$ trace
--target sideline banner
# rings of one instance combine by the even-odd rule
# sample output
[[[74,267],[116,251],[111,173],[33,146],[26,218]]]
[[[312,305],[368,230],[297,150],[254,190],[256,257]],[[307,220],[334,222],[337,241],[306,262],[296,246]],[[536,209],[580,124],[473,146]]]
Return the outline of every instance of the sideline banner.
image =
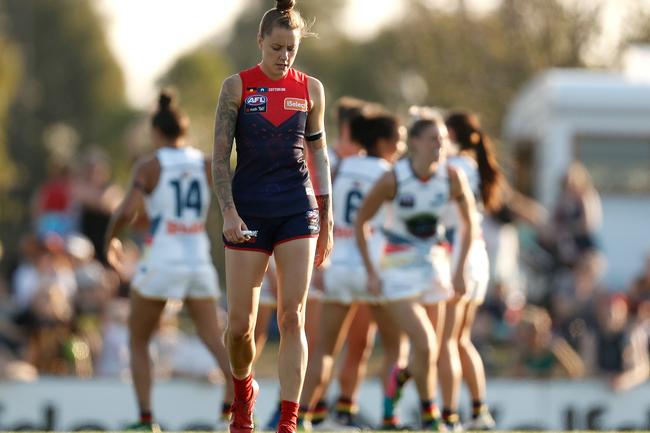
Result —
[[[650,430],[650,383],[623,393],[613,393],[603,381],[544,381],[500,379],[488,382],[488,403],[492,406],[499,430]],[[0,384],[0,431],[33,430],[73,431],[78,430],[120,430],[137,419],[137,412],[134,395],[130,384],[116,379],[100,379],[82,380],[66,378],[42,378],[33,383],[17,383],[7,382]],[[220,410],[223,386],[184,380],[158,381],[154,387],[154,413],[157,420],[165,430],[214,430]],[[379,381],[373,379],[365,382],[360,394],[360,415],[369,422],[378,425],[381,418],[382,394]],[[260,380],[261,391],[256,410],[257,425],[263,426],[277,404],[278,385],[276,380]],[[419,402],[413,384],[409,384],[400,405],[402,421],[417,426]],[[463,395],[460,415],[467,415],[469,405],[467,396]],[[332,389],[329,396],[335,398],[338,390]]]

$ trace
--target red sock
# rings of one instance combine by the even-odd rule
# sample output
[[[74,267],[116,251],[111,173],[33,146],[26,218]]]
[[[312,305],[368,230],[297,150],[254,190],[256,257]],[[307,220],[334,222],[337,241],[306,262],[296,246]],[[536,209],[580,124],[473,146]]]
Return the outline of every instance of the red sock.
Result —
[[[295,433],[297,429],[297,421],[299,409],[299,403],[283,400],[281,403],[281,411],[280,418],[278,426],[278,433]]]
[[[238,379],[233,376],[234,390],[234,399],[240,401],[247,401],[252,398],[253,390],[252,384],[253,378],[252,373],[243,379]]]
[[[141,411],[140,414],[140,423],[152,423],[153,419],[152,413],[149,409],[149,411]]]

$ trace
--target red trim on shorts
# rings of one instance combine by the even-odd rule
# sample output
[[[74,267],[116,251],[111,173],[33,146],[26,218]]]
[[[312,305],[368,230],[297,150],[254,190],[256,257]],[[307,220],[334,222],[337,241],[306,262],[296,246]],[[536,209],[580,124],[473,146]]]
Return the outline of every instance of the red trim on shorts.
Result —
[[[268,250],[254,248],[238,247],[227,245],[223,246],[229,249],[241,251],[247,251],[260,252],[270,256],[272,255],[272,252],[266,251]]]
[[[319,234],[312,234],[308,235],[303,235],[290,238],[279,241],[272,245],[274,247],[283,243],[289,242],[289,241],[307,238],[315,238],[319,236]]]
[[[438,244],[440,246],[444,249],[449,253],[453,252],[452,251],[452,245],[450,242],[446,241],[445,241]]]

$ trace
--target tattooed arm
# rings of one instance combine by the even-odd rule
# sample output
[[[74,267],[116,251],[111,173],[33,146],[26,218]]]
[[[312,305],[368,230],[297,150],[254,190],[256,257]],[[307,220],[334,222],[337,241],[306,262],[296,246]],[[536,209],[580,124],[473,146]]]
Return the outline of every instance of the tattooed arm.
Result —
[[[333,244],[333,219],[331,205],[331,177],[324,128],[325,99],[323,85],[316,79],[309,76],[309,92],[312,104],[307,120],[306,131],[306,151],[310,174],[319,209],[320,219],[320,232],[317,244],[314,264],[317,268],[328,258]]]
[[[236,211],[232,194],[232,179],[230,165],[230,161],[242,91],[242,83],[239,75],[233,75],[224,80],[218,102],[215,119],[214,138],[214,144],[212,158],[212,186],[217,197],[224,220],[223,229],[224,237],[230,242],[240,243],[246,241],[242,231],[247,229],[244,223]]]

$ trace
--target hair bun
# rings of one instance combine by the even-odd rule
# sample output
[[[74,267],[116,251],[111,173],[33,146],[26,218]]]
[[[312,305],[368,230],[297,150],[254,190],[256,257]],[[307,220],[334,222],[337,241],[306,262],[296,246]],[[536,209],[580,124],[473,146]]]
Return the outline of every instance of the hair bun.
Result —
[[[276,0],[276,9],[281,12],[286,12],[291,10],[295,7],[296,1],[297,0]]]
[[[159,97],[158,106],[159,104],[159,110],[169,110],[172,104],[174,98],[172,93],[168,91],[161,91]]]

